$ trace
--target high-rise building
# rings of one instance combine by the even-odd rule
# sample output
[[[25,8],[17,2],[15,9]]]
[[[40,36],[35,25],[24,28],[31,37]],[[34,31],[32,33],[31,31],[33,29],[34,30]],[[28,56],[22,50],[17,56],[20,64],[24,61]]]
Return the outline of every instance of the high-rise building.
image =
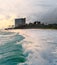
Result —
[[[24,26],[26,22],[26,18],[18,18],[20,19],[15,19],[15,27],[17,27]]]

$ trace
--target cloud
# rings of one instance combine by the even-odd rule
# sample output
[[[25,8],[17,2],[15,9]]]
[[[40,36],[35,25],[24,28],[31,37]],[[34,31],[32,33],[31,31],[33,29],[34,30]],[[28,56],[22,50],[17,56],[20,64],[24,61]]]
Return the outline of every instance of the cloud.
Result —
[[[44,21],[47,23],[57,23],[57,8],[54,8],[53,10],[48,13],[45,14],[45,17],[44,15],[42,19],[44,23]]]
[[[52,12],[57,5],[56,1],[57,3],[57,0],[0,0],[0,15],[2,15],[6,17],[2,19],[9,19],[14,15],[16,16],[13,18],[17,17],[27,17],[28,22],[29,21],[33,21],[39,19],[37,20],[42,20],[40,19],[44,20],[42,19],[45,15],[48,16],[45,14],[49,14],[47,13]],[[1,17],[0,19],[1,21]],[[45,19],[45,18],[44,17],[44,19]]]

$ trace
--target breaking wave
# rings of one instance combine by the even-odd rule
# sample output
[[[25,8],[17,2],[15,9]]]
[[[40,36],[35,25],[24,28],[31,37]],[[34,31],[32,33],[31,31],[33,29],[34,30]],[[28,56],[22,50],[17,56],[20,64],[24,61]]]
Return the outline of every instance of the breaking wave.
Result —
[[[20,32],[18,33],[11,32],[5,31],[0,31],[0,65],[57,65],[57,30],[46,30],[40,29],[42,30],[39,29],[35,30],[37,29],[33,30],[35,29],[31,30],[33,29],[26,30],[28,29],[24,30],[19,30],[21,31],[17,30],[18,31]],[[21,32],[22,35],[20,35]]]
[[[25,38],[17,33],[11,32],[0,31],[0,65],[18,65],[16,64],[22,63],[26,61],[26,53],[25,55],[24,50],[22,46],[21,41]]]

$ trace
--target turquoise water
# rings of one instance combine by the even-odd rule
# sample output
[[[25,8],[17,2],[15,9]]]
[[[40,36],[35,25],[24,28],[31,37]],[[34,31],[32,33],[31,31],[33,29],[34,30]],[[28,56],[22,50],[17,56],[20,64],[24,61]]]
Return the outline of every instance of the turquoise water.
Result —
[[[25,38],[17,33],[12,32],[8,32],[0,31],[0,65],[16,65],[20,63],[22,63],[26,61],[26,53],[25,55],[24,50],[21,43],[20,42]],[[18,44],[17,45],[17,43],[18,43]]]
[[[22,29],[24,30],[19,30],[19,34],[18,33],[10,32],[6,31],[8,32],[2,31],[0,31],[0,65],[57,65],[57,30],[48,30],[44,29],[46,30],[42,29]],[[18,31],[18,30],[14,30],[17,31]],[[21,32],[21,36],[20,34]]]

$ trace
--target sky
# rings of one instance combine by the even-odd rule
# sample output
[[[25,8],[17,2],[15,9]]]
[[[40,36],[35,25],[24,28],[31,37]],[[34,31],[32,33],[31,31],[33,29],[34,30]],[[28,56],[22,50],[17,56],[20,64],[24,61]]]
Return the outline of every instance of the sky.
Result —
[[[57,0],[0,0],[0,26],[1,24],[0,28],[8,27],[9,25],[13,25],[14,24],[14,20],[15,18],[19,18],[26,17],[27,18],[27,22],[34,22],[35,20],[39,20],[43,22],[52,23],[56,23],[57,19],[57,14],[56,16],[57,12]]]

